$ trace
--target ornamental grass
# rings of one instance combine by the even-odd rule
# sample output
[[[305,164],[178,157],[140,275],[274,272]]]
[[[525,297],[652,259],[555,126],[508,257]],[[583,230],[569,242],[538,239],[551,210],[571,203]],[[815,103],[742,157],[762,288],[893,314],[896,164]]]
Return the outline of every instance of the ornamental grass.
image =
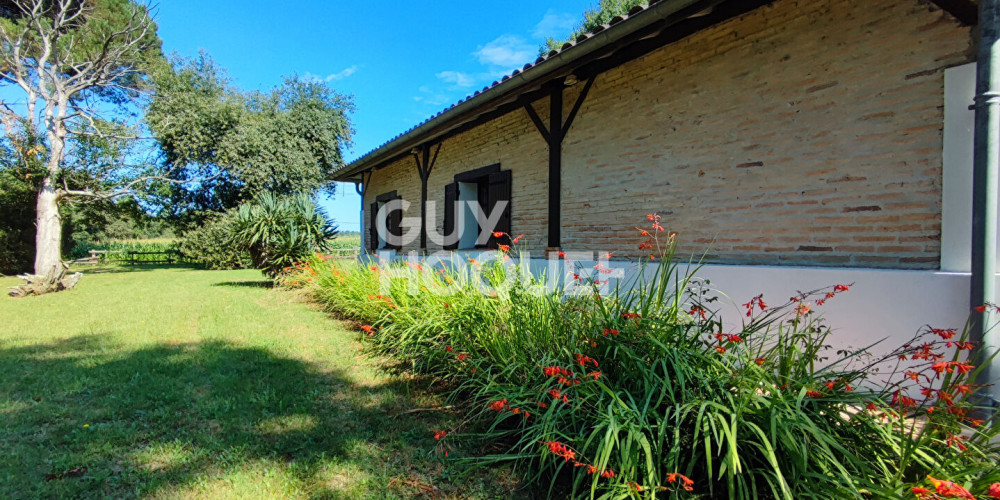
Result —
[[[516,256],[518,237],[486,261],[345,263],[319,255],[286,271],[285,285],[304,288],[330,311],[356,322],[371,354],[394,357],[422,375],[437,378],[466,418],[460,427],[435,432],[437,452],[475,468],[510,461],[524,474],[524,484],[555,497],[606,498],[973,498],[1000,498],[999,449],[995,439],[1000,426],[982,420],[972,402],[978,368],[966,361],[974,344],[968,340],[968,328],[927,327],[902,346],[873,345],[841,350],[830,347],[836,336],[819,315],[824,304],[851,290],[848,283],[791,295],[786,301],[758,295],[742,305],[745,315],[738,329],[724,326],[714,294],[697,276],[698,264],[679,261],[675,235],[666,233],[657,215],[650,214],[648,227],[639,229],[640,248],[649,252],[634,276],[610,287],[608,267],[576,264],[565,285],[547,289],[545,276],[534,276]],[[471,456],[457,451],[482,450]]]

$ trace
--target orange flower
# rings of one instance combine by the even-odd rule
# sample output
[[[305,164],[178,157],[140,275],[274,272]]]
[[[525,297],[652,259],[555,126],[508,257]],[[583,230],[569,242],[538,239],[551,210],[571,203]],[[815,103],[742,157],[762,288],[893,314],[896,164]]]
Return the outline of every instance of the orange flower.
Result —
[[[687,477],[681,474],[677,473],[668,473],[666,478],[668,483],[671,484],[677,483],[678,478],[681,482],[682,488],[686,491],[693,491],[694,481]]]
[[[965,488],[950,481],[936,479],[928,475],[927,478],[933,485],[937,494],[942,496],[954,498],[959,498],[971,500],[975,500],[975,497],[967,490]]]
[[[806,395],[811,398],[822,398],[822,393],[812,390],[806,391]]]
[[[719,346],[720,347],[716,347],[716,352],[720,354],[727,352],[727,350],[725,347]]]
[[[514,244],[517,244],[523,237],[523,233],[522,235],[519,235],[512,240],[513,245]]]
[[[372,334],[374,329],[372,325],[364,325],[360,328],[364,331],[370,334]]]
[[[497,231],[498,232],[493,232],[492,234],[494,238],[501,238],[505,233]]]
[[[911,490],[917,497],[919,499],[924,498],[930,495],[932,491],[928,489],[920,487],[912,487]]]
[[[439,440],[446,436],[447,432],[443,430],[442,430],[434,432],[434,436],[435,440]]]
[[[604,328],[601,333],[605,336],[611,335],[616,336],[620,333],[618,330],[611,328]]]
[[[511,248],[510,245],[500,244],[496,245],[500,251],[505,253],[509,252],[510,248]]]
[[[490,403],[489,408],[496,411],[502,411],[508,407],[508,401],[505,397],[504,399],[496,401]]]
[[[767,360],[766,358],[762,357],[757,357],[759,358],[755,358],[755,362],[758,366],[762,366]]]
[[[837,292],[845,292],[849,290],[851,286],[847,285],[839,284],[834,287],[834,291]]]

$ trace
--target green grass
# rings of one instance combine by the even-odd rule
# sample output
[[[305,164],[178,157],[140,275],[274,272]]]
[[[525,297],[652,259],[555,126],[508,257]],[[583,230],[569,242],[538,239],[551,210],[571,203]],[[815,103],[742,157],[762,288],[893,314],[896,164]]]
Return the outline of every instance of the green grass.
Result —
[[[515,482],[505,470],[480,471],[469,476],[443,458],[432,435],[434,430],[455,427],[457,416],[440,411],[409,411],[443,404],[422,388],[427,382],[390,375],[359,353],[356,334],[300,301],[290,292],[268,288],[257,271],[205,271],[186,268],[106,268],[91,269],[73,291],[24,299],[0,298],[0,498],[374,498],[422,496],[509,497]],[[0,287],[12,286],[17,280],[0,278]]]

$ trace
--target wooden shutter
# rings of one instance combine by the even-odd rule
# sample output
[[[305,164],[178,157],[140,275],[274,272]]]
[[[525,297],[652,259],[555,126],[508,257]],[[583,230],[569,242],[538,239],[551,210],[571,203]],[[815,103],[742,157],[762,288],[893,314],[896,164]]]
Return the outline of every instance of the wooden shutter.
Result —
[[[388,216],[387,223],[387,233],[393,236],[393,239],[401,238],[402,234],[401,225],[403,213],[402,210],[395,210]],[[401,250],[401,245],[397,245],[387,244],[386,247],[397,250]],[[398,195],[394,199],[401,199]]]
[[[370,205],[369,216],[368,218],[370,226],[368,246],[369,250],[374,253],[378,248],[378,235],[376,222],[378,210],[378,203],[376,201]]]
[[[457,182],[445,185],[444,208],[444,234],[446,238],[452,235],[455,229],[456,221],[455,204],[458,199],[458,191],[459,187]],[[453,243],[444,245],[444,250],[455,250],[458,246],[458,239]]]
[[[511,237],[504,236],[499,240],[491,235],[488,244],[489,248],[497,248],[497,243],[510,244],[510,240],[515,235],[511,235],[512,229],[511,206],[511,190],[512,178],[510,169],[489,174],[488,179],[488,194],[486,206],[487,211],[487,215],[492,214],[497,204],[503,201],[508,202],[496,226],[492,231],[505,233]]]

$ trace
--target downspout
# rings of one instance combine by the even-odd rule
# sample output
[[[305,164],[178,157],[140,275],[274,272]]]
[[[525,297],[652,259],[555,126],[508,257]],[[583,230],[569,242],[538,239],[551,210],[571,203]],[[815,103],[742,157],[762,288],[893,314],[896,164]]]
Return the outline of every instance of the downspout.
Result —
[[[359,255],[363,255],[366,248],[365,242],[364,219],[364,209],[365,205],[364,198],[365,187],[363,181],[355,183],[355,189],[358,195],[360,195],[359,229],[360,236],[359,243]]]
[[[979,31],[979,43],[975,105],[974,153],[973,168],[973,210],[971,284],[971,305],[996,304],[997,219],[998,163],[1000,159],[1000,47],[998,43],[1000,27],[1000,0],[980,0]],[[1000,356],[991,357],[1000,347],[1000,332],[995,328],[997,313],[994,308],[988,306],[983,314],[973,313],[971,338],[978,346],[974,360],[981,368],[976,382],[985,386],[978,395],[981,405],[996,407],[1000,397],[1000,387],[993,385],[1000,376]]]

